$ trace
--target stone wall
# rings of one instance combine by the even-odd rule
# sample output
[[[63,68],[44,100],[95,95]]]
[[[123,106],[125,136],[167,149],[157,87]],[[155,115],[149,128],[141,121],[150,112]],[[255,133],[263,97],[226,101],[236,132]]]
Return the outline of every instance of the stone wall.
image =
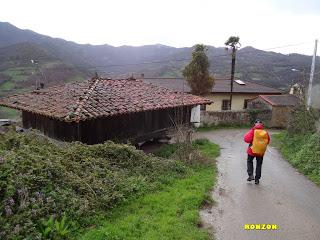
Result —
[[[248,102],[248,107],[247,111],[250,113],[251,119],[261,119],[259,120],[263,121],[264,125],[270,127],[274,127],[272,122],[273,114],[273,110],[272,106],[268,104],[263,100],[260,97]]]
[[[272,125],[272,121],[273,113],[271,109],[247,109],[248,113],[250,116],[251,122],[253,122],[257,119],[259,119],[263,122],[266,127],[275,127]]]
[[[287,128],[288,124],[288,121],[291,115],[292,107],[293,106],[274,106],[272,110],[272,118],[270,126],[272,127],[279,128]]]
[[[209,125],[230,124],[235,124],[244,125],[250,123],[250,119],[249,115],[247,111],[202,111],[201,114],[201,124],[204,125]]]
[[[266,110],[252,111],[245,110],[237,111],[202,111],[201,114],[201,125],[217,125],[224,124],[229,125],[227,124],[234,125],[246,125],[251,124],[253,123],[255,119],[259,119],[263,121],[264,122],[266,126],[268,126],[270,122],[272,113],[270,109],[264,109]]]

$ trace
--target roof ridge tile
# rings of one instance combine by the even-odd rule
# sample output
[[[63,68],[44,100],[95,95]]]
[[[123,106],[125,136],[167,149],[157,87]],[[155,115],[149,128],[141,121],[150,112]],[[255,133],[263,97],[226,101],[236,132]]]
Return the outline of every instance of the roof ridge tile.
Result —
[[[78,105],[74,111],[74,112],[68,114],[65,118],[65,120],[69,120],[73,118],[76,120],[80,120],[79,116],[83,108],[83,107],[87,101],[94,90],[96,86],[100,79],[101,78],[96,78],[89,86],[87,91],[84,91],[84,96],[80,96],[78,101],[77,101],[76,105]]]

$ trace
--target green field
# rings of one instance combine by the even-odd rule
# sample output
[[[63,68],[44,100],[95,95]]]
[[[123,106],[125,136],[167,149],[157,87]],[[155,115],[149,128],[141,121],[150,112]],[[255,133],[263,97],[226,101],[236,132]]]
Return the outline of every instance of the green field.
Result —
[[[21,112],[17,110],[5,107],[1,107],[0,105],[0,118],[5,119],[16,119],[20,118]]]
[[[10,90],[14,89],[15,85],[11,80],[10,81],[6,81],[0,85],[0,90]]]
[[[80,75],[77,75],[73,76],[69,78],[66,79],[66,82],[71,83],[69,82],[74,82],[81,81],[85,80],[85,77]]]
[[[4,74],[10,76],[12,81],[17,82],[25,80],[33,73],[37,70],[33,67],[13,67],[15,68],[10,68],[2,72]]]
[[[71,82],[80,81],[85,79],[85,75],[77,70],[71,65],[67,65],[60,61],[49,61],[38,65],[30,66],[30,64],[25,66],[20,66],[12,67],[0,72],[0,73],[4,80],[0,85],[0,96],[4,96],[15,93],[27,91],[30,87],[35,86],[35,80],[31,80],[33,74],[35,78],[42,78],[47,76],[50,80],[52,85],[52,79],[58,83],[67,82]],[[48,79],[43,79],[45,84]]]

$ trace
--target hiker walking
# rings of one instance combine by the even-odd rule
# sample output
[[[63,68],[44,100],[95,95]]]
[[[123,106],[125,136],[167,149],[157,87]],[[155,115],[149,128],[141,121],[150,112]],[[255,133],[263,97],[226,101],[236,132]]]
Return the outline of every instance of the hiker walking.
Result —
[[[244,137],[244,141],[249,144],[247,151],[248,156],[247,161],[247,171],[249,176],[247,180],[248,181],[255,180],[255,184],[259,184],[259,180],[261,177],[261,169],[263,161],[263,157],[268,145],[270,141],[270,137],[268,133],[264,128],[264,126],[262,122],[258,119],[254,122],[254,126],[250,129],[250,131],[246,133]],[[253,159],[256,158],[256,167],[255,178],[253,175]]]

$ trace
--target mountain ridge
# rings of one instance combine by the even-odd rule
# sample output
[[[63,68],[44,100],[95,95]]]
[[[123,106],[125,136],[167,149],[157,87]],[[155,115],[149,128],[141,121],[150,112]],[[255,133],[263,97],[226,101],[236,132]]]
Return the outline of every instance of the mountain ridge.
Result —
[[[83,78],[89,77],[95,72],[107,77],[125,77],[143,74],[149,77],[182,77],[182,70],[191,58],[192,47],[186,47],[177,48],[160,44],[139,46],[128,46],[126,45],[117,47],[106,44],[99,45],[83,44],[79,44],[75,42],[39,34],[31,30],[22,30],[9,23],[0,22],[0,53],[4,47],[15,46],[14,44],[22,44],[27,42],[36,46],[35,49],[42,49],[47,53],[47,57],[64,65],[72,66]],[[275,87],[287,88],[295,82],[300,82],[309,76],[305,73],[310,69],[311,61],[311,56],[299,54],[289,54],[287,55],[270,51],[265,51],[257,49],[251,46],[247,46],[239,50],[237,54],[236,67],[236,77],[240,79],[266,83]],[[230,76],[230,71],[231,57],[223,47],[208,46],[208,50],[207,54],[210,62],[210,72],[219,75]],[[0,56],[0,83],[1,77],[7,69],[2,69],[8,63],[1,60],[5,56]],[[298,68],[299,72],[290,70]],[[15,55],[20,55],[17,51]],[[320,62],[318,57],[317,64]]]

